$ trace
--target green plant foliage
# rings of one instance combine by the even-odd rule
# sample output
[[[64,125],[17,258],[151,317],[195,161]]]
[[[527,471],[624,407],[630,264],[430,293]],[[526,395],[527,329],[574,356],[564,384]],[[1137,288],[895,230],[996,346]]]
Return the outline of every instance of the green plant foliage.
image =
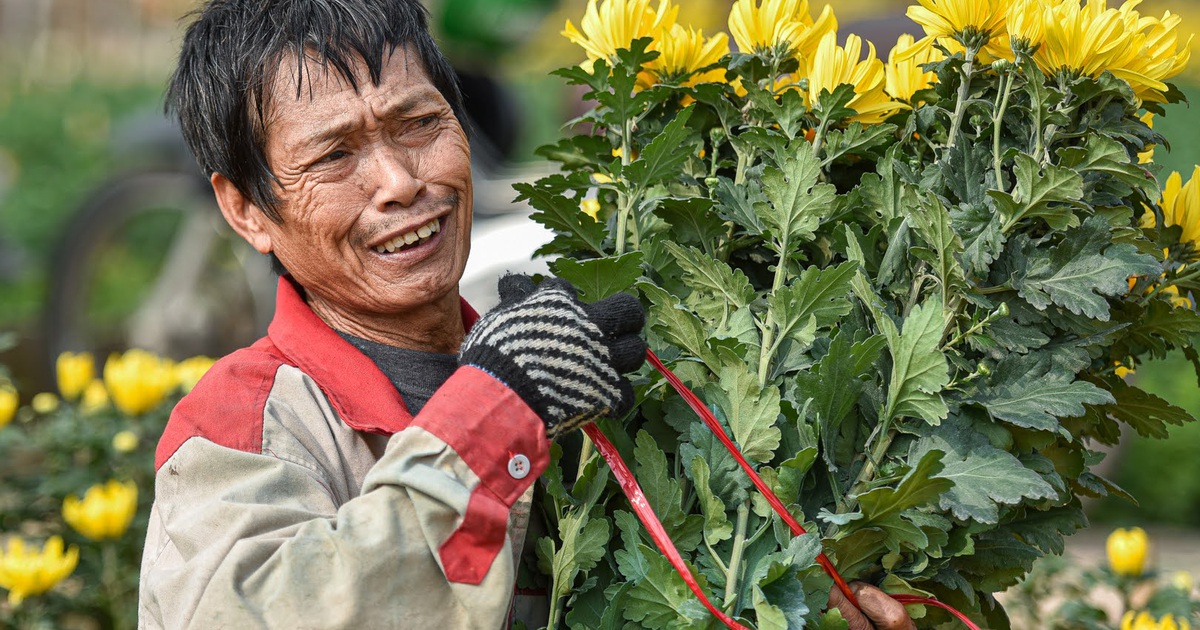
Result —
[[[543,251],[560,257],[553,268],[595,298],[620,290],[637,293],[647,306],[649,345],[698,393],[752,464],[812,534],[795,539],[704,425],[648,367],[637,382],[640,405],[634,413],[603,425],[631,450],[644,490],[711,600],[734,617],[760,628],[845,627],[837,612],[824,613],[830,581],[814,561],[823,548],[847,578],[873,580],[893,592],[932,593],[992,628],[1008,624],[992,593],[1013,586],[1042,555],[1062,552],[1064,537],[1086,525],[1079,497],[1124,493],[1090,469],[1102,458],[1093,445],[1115,443],[1122,424],[1155,438],[1193,419],[1187,411],[1118,378],[1115,369],[1190,346],[1200,327],[1195,312],[1171,300],[1168,284],[1184,296],[1198,287],[1188,268],[1200,259],[1175,228],[1144,228],[1138,218],[1159,196],[1159,185],[1137,161],[1144,144],[1164,141],[1140,120],[1130,87],[1113,77],[1044,76],[1032,63],[982,65],[954,55],[933,67],[939,78],[917,105],[876,126],[854,122],[850,85],[824,92],[812,102],[773,82],[771,60],[738,53],[720,61],[743,84],[656,85],[633,91],[640,64],[654,57],[641,39],[611,62],[560,74],[589,88],[598,105],[579,120],[590,124],[588,135],[567,137],[542,153],[561,162],[564,172],[520,188],[558,237]],[[593,504],[569,497],[571,470],[555,471],[546,519],[577,540],[584,520],[613,519],[612,557],[581,557],[563,541],[542,540],[558,607],[604,594],[621,616],[565,613],[568,627],[696,627],[712,620],[640,530],[616,484],[608,484]],[[595,222],[575,209],[592,187],[602,207]],[[582,482],[604,476],[585,447]],[[922,626],[946,622],[946,613],[929,608]],[[589,576],[581,586],[568,564]]]

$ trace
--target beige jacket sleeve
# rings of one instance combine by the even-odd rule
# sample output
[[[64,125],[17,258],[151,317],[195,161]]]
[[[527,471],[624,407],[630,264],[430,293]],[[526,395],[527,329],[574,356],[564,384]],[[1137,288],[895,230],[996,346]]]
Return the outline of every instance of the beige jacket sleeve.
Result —
[[[143,566],[139,623],[140,628],[479,628],[494,629],[503,625],[513,590],[515,568],[506,529],[510,507],[547,465],[547,445],[540,420],[511,391],[486,374],[466,368],[455,374],[407,428],[391,437],[378,461],[367,467],[358,489],[353,471],[367,441],[337,420],[323,397],[302,394],[313,389],[302,373],[285,366],[276,378],[265,411],[261,452],[228,447],[199,435],[186,440],[159,469]]]

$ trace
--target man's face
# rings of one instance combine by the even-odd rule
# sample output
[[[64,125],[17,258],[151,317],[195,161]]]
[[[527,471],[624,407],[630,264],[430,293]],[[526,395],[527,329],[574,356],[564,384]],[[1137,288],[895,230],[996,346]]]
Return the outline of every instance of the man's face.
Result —
[[[408,313],[434,303],[457,309],[457,287],[468,256],[471,224],[472,191],[468,140],[448,103],[426,76],[418,56],[398,47],[385,61],[379,86],[370,83],[364,63],[357,66],[358,92],[336,72],[310,60],[305,71],[305,83],[297,98],[294,64],[284,64],[273,87],[266,130],[268,162],[281,187],[281,223],[268,223],[271,249],[307,293],[310,304],[322,317],[360,322],[377,317]]]

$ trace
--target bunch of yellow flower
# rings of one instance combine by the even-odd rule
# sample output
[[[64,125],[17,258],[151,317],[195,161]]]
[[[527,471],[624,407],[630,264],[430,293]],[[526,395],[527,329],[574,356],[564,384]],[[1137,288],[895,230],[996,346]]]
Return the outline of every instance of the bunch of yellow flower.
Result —
[[[862,40],[854,35],[847,35],[845,47],[837,46],[837,32],[829,32],[822,38],[815,52],[802,69],[808,80],[808,85],[805,95],[807,104],[814,104],[822,91],[832,92],[839,86],[845,84],[853,86],[855,95],[847,105],[858,113],[850,119],[868,124],[881,122],[904,107],[902,103],[891,99],[885,91],[887,73],[882,62],[877,58],[874,45],[868,42],[868,52],[864,59],[861,54]]]
[[[828,4],[816,20],[811,17],[807,0],[738,0],[732,8],[728,20],[729,29],[740,51],[782,59],[790,57],[807,58],[813,54],[821,41],[826,35],[837,31],[837,20]]]
[[[589,59],[581,66],[591,73],[594,61],[602,59],[608,61],[614,60],[617,50],[629,48],[633,40],[649,36],[659,41],[674,25],[679,10],[667,0],[660,0],[657,10],[650,9],[650,0],[605,0],[598,6],[596,0],[589,0],[585,14],[578,29],[568,20],[562,33],[568,39],[584,48]],[[647,74],[638,81],[644,85],[652,84],[653,78]],[[649,49],[656,50],[655,43]]]
[[[82,500],[72,495],[64,500],[62,508],[64,520],[74,529],[89,539],[96,541],[118,538],[125,533],[137,512],[137,486],[132,482],[119,482],[111,480],[106,483],[93,486],[86,491]]]
[[[8,601],[11,606],[19,606],[27,597],[39,595],[51,589],[74,571],[77,565],[79,553],[78,548],[72,545],[65,553],[62,537],[54,536],[47,540],[42,549],[28,548],[22,539],[14,537],[9,539],[5,550],[0,553],[0,586],[9,591]]]

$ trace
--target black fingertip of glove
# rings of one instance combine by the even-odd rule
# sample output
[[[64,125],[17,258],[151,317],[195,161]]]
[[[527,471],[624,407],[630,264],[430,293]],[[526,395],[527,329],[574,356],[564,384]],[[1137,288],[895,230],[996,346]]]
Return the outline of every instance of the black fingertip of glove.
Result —
[[[510,273],[501,277],[497,285],[499,297],[502,303],[508,303],[520,300],[533,293],[536,289],[531,277],[524,274],[514,274]]]
[[[637,334],[627,334],[616,338],[609,345],[613,367],[621,374],[635,371],[640,368],[646,358],[647,343]]]
[[[618,386],[621,397],[615,409],[612,410],[611,417],[619,419],[626,415],[633,407],[635,400],[635,394],[631,383],[626,379],[620,379]]]
[[[645,312],[639,300],[631,294],[625,293],[619,293],[591,304],[584,305],[584,309],[588,316],[606,336],[615,336],[630,333],[640,333],[645,323]]]

